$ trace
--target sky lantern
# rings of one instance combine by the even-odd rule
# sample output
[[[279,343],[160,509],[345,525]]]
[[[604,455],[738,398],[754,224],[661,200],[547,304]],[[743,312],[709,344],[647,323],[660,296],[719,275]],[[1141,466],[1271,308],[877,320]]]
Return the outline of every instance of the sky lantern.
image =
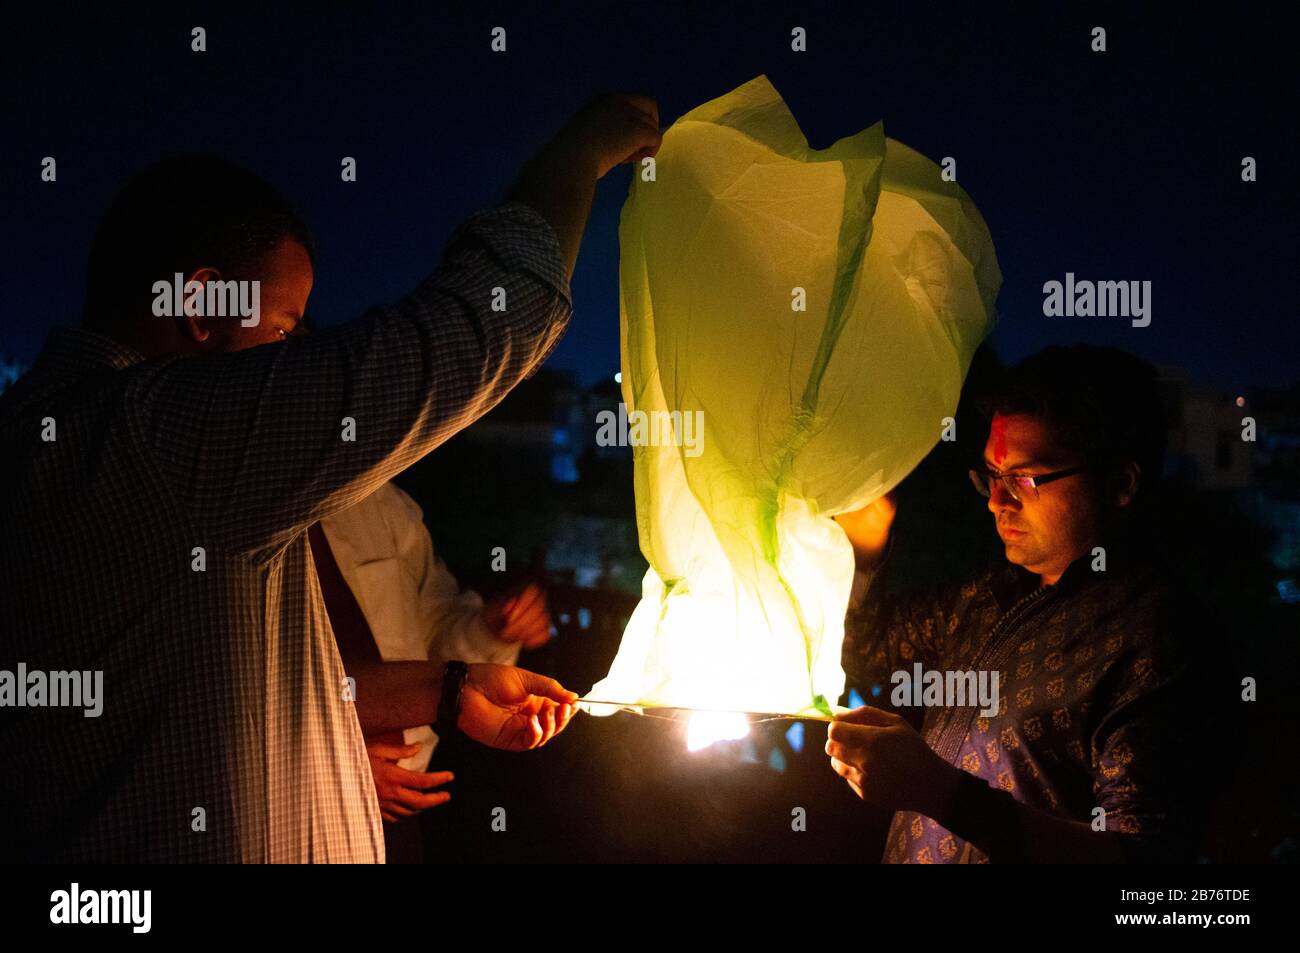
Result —
[[[653,176],[635,175],[620,221],[621,389],[626,409],[662,438],[694,423],[693,440],[633,440],[638,539],[650,567],[610,672],[586,698],[630,706],[827,716],[845,688],[839,653],[854,567],[851,546],[832,516],[862,507],[896,486],[949,429],[972,353],[991,328],[1001,277],[988,228],[967,194],[932,161],[886,136],[881,122],[821,150],[811,149],[782,98],[764,76],[683,115],[665,134]],[[586,710],[607,715],[618,707],[592,704]]]

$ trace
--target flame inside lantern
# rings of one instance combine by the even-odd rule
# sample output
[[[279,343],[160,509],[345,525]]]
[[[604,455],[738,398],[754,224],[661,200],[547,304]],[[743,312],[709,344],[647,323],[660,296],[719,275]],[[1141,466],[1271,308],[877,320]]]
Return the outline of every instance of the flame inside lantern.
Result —
[[[744,714],[736,712],[706,711],[696,711],[691,713],[687,725],[686,737],[688,750],[693,752],[702,750],[716,743],[743,739],[749,735],[749,723]]]

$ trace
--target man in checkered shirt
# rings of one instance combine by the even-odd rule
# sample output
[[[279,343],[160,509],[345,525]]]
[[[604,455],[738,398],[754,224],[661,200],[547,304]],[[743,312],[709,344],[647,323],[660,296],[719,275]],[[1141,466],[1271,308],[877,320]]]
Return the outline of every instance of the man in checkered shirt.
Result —
[[[306,530],[323,517],[351,506],[493,407],[553,351],[570,317],[569,282],[597,180],[616,164],[654,153],[659,141],[657,110],[649,98],[615,95],[594,101],[527,165],[505,205],[473,216],[456,232],[439,267],[401,302],[308,337],[292,337],[312,284],[312,245],[296,216],[263,181],[216,159],[164,161],[126,187],[101,225],[91,256],[82,328],[55,330],[31,370],[0,398],[1,520],[0,671],[103,671],[102,714],[87,718],[82,708],[0,706],[0,854],[19,859],[74,861],[377,862],[384,858],[380,818],[356,709],[393,728],[436,721],[443,673],[441,663],[409,662],[385,665],[383,692],[355,696],[340,661],[312,563]],[[473,665],[459,693],[458,727],[481,742],[517,751],[543,744],[568,722],[576,696],[549,679],[501,666]],[[261,282],[257,322],[209,315],[155,316],[155,284],[176,273],[201,291],[217,281]]]

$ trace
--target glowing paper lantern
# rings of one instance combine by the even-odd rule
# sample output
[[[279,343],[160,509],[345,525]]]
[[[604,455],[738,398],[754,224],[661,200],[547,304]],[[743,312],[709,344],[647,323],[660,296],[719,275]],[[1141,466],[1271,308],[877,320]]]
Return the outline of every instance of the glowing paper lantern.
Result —
[[[853,571],[852,547],[831,516],[863,506],[893,488],[933,448],[955,407],[971,355],[991,326],[1000,275],[988,229],[967,195],[928,159],[885,136],[879,123],[824,150],[812,150],[774,87],[762,76],[680,118],[665,135],[652,182],[636,175],[621,217],[622,394],[630,415],[643,411],[654,433],[671,434],[670,411],[702,424],[693,441],[653,440],[633,448],[640,546],[651,566],[611,671],[587,697],[677,707],[789,713],[828,712],[844,688],[840,651]]]

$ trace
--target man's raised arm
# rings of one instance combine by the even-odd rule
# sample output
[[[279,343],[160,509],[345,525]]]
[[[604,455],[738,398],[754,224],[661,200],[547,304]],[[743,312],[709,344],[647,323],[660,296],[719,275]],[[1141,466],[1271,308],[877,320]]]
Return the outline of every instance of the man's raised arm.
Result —
[[[506,205],[473,216],[456,232],[438,269],[396,305],[374,309],[358,321],[278,344],[235,353],[206,355],[141,366],[125,397],[143,410],[138,433],[157,463],[163,483],[210,544],[259,559],[274,553],[306,525],[357,501],[491,409],[550,355],[567,325],[571,309],[568,282],[598,176],[617,164],[658,148],[658,134],[640,107],[615,98],[587,106],[527,167]]]

